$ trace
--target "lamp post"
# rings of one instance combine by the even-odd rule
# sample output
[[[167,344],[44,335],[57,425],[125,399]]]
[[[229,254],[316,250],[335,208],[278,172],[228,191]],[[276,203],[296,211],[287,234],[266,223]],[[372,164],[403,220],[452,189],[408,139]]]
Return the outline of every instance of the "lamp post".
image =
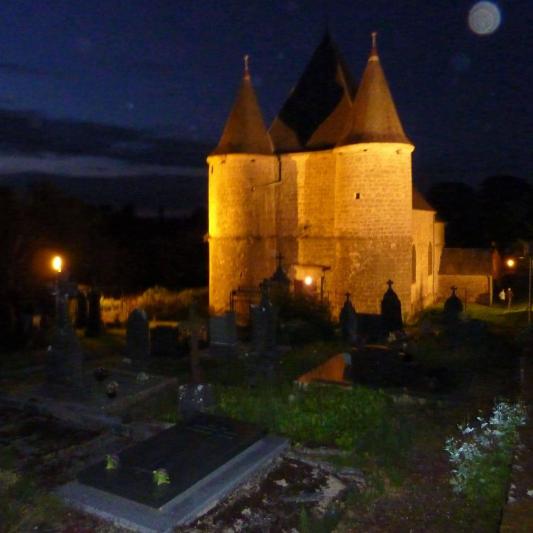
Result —
[[[529,262],[528,288],[527,303],[527,322],[528,326],[531,326],[531,272],[533,265],[533,257],[531,257],[531,247],[529,250],[528,260]]]
[[[61,320],[60,313],[61,315],[60,297],[61,299],[60,291],[59,280],[63,267],[63,260],[61,256],[57,255],[52,258],[51,262],[52,270],[56,273],[55,278],[54,288],[55,304],[55,318],[56,322]]]

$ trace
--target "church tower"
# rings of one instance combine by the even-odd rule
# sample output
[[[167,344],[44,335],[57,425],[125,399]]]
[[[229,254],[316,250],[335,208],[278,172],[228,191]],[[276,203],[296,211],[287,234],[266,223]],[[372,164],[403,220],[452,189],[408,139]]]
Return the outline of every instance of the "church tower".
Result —
[[[229,309],[231,293],[249,294],[248,288],[256,290],[262,280],[271,276],[276,268],[275,257],[279,258],[295,292],[301,291],[328,303],[334,316],[338,316],[348,291],[358,313],[378,314],[389,279],[401,303],[404,317],[434,301],[437,285],[438,264],[443,241],[442,228],[437,227],[434,210],[422,201],[412,185],[411,155],[415,147],[403,130],[377,51],[376,34],[372,34],[372,48],[357,88],[330,34],[326,33],[267,133],[252,84],[247,62],[236,99],[217,147],[209,157],[209,233],[210,269],[209,290],[211,311],[218,313]]]
[[[358,312],[379,313],[380,302],[389,279],[394,280],[394,289],[401,300],[404,314],[409,314],[411,301],[412,225],[412,185],[411,156],[414,146],[405,135],[379,59],[375,32],[372,36],[372,48],[352,106],[351,117],[345,132],[334,151],[336,155],[335,202],[336,265],[333,273],[333,286],[342,287],[353,294]]]
[[[263,184],[276,180],[277,168],[270,137],[266,129],[251,79],[246,55],[243,77],[233,106],[218,144],[207,160],[209,168],[209,298],[212,311],[218,313],[228,309],[231,291],[238,287],[255,286],[272,272],[258,272],[254,265],[263,264],[266,253],[265,237],[274,233],[274,204]],[[270,254],[274,259],[274,249]]]

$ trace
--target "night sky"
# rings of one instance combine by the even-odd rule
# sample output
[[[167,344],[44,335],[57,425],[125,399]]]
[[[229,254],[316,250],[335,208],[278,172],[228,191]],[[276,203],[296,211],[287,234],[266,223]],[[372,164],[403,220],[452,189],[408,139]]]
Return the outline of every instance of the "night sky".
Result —
[[[200,165],[204,154],[217,143],[242,74],[242,55],[249,53],[252,76],[267,124],[271,123],[328,27],[357,80],[361,76],[370,48],[370,32],[377,29],[379,53],[406,132],[415,144],[414,177],[422,188],[441,180],[459,180],[474,184],[490,175],[506,173],[530,179],[533,166],[531,143],[533,2],[526,0],[497,1],[501,16],[499,27],[491,34],[479,36],[468,27],[468,14],[475,1],[307,0],[70,0],[3,0],[0,5],[0,175],[39,171],[67,176],[89,176],[200,175],[189,168]]]

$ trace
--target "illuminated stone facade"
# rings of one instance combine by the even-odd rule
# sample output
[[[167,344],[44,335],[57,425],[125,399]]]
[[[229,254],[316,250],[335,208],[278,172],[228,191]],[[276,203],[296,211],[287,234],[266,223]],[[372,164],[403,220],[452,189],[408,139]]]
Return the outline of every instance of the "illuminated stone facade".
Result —
[[[301,290],[306,276],[312,284],[304,288],[330,302],[334,315],[338,314],[346,292],[350,292],[357,312],[378,313],[388,279],[394,280],[394,289],[400,298],[404,315],[409,315],[433,302],[438,292],[438,266],[444,241],[443,225],[435,221],[435,212],[412,186],[411,155],[414,147],[404,133],[380,65],[375,42],[357,91],[352,92],[346,66],[327,35],[313,56],[310,64],[268,133],[264,125],[247,67],[233,108],[218,146],[209,157],[209,292],[212,311],[217,314],[229,309],[232,290],[254,287],[274,273],[278,254],[295,290]],[[326,95],[323,101],[313,100],[313,80],[318,66],[329,71],[320,80],[319,97]],[[310,115],[301,119],[296,111],[306,114],[306,104]]]

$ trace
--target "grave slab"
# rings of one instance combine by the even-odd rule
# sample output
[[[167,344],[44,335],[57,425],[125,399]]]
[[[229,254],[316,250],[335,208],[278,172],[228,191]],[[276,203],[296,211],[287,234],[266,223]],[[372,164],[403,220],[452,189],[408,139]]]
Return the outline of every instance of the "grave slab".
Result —
[[[127,414],[131,407],[161,393],[166,390],[177,388],[177,379],[161,376],[151,375],[147,381],[139,381],[135,372],[117,369],[112,369],[106,381],[97,382],[90,371],[84,375],[84,387],[83,394],[61,386],[43,385],[20,386],[20,390],[10,396],[0,396],[0,400],[17,405],[22,408],[27,407],[42,413],[51,415],[70,423],[75,426],[94,428],[101,426],[113,426],[120,423],[122,415]],[[117,397],[111,399],[106,396],[106,384],[114,380],[119,386],[119,391]]]
[[[173,527],[189,523],[211,508],[243,481],[278,455],[288,446],[288,440],[266,435],[254,426],[225,418],[202,414],[185,423],[180,423],[137,445],[130,447],[119,454],[119,466],[117,470],[106,470],[104,461],[91,466],[79,474],[77,480],[58,489],[58,494],[71,505],[133,530],[145,532],[158,532],[171,531]],[[152,480],[152,471],[164,467],[169,475],[170,483],[158,487]]]

